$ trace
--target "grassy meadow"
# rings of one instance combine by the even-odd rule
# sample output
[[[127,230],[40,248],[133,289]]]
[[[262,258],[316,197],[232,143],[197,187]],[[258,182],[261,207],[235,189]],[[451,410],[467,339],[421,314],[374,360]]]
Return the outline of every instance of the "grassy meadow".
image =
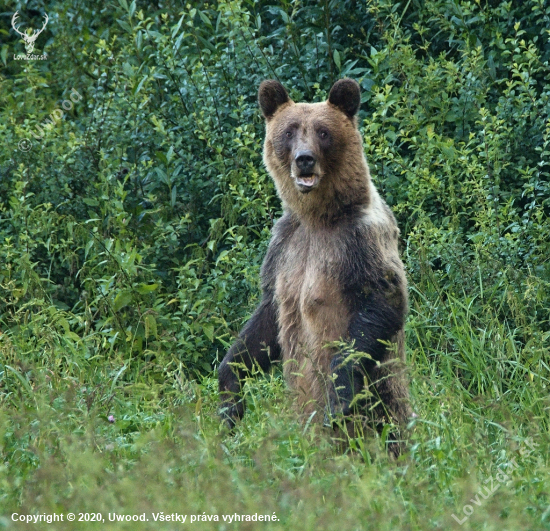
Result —
[[[434,0],[294,1],[220,0],[216,2],[36,0],[4,0],[0,20],[0,530],[161,529],[310,531],[550,530],[550,7],[546,1]],[[401,230],[401,251],[409,282],[410,309],[407,324],[407,360],[415,418],[408,427],[408,449],[397,461],[387,455],[385,436],[364,435],[336,445],[326,427],[298,421],[280,371],[255,375],[245,385],[248,413],[232,434],[220,426],[216,366],[259,300],[259,268],[281,206],[261,160],[263,123],[255,98],[262,79],[279,78],[295,101],[321,101],[341,76],[359,81],[363,96],[359,122],[374,183],[393,210]],[[17,10],[19,29],[46,27],[34,42],[37,59],[25,59],[26,46],[11,24]]]

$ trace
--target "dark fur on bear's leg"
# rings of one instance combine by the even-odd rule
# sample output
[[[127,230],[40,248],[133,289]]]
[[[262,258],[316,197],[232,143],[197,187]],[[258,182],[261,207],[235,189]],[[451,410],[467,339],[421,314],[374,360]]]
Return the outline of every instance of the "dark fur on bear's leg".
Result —
[[[352,403],[354,403],[354,398],[362,391],[364,378],[356,361],[347,361],[345,355],[339,354],[332,359],[330,369],[331,374],[334,379],[330,382],[329,391],[329,414],[330,418],[334,419],[342,416],[346,417],[353,413]],[[364,403],[364,399],[360,402]]]
[[[351,350],[334,356],[331,363],[331,373],[333,377],[333,387],[329,391],[329,410],[332,421],[359,414],[369,424],[380,433],[387,422],[403,426],[412,413],[408,404],[408,388],[403,366],[404,357],[402,332],[406,295],[399,296],[401,286],[395,285],[397,294],[390,298],[392,303],[377,290],[366,296],[362,295],[356,298],[355,304],[359,309],[350,321],[349,330]],[[397,441],[388,445],[388,450],[397,457],[402,451],[402,444]],[[353,351],[366,353],[368,356],[346,359],[347,355]],[[369,404],[379,404],[368,413]],[[394,429],[392,433],[399,440],[400,434]],[[372,417],[371,422],[364,416],[370,413]],[[388,343],[393,344],[392,348],[388,348]],[[356,407],[350,407],[353,402]]]
[[[344,355],[338,355],[333,358],[331,369],[333,377],[329,391],[329,402],[325,414],[324,425],[331,428],[344,437],[356,437],[358,422],[361,426],[360,432],[371,429],[381,435],[385,426],[389,423],[394,424],[388,436],[387,449],[394,457],[398,457],[403,451],[405,447],[402,437],[404,433],[403,428],[412,413],[408,406],[408,397],[401,372],[399,360],[388,365],[395,366],[396,373],[386,367],[378,367],[367,376],[363,367],[355,360],[346,360]],[[383,381],[373,381],[368,384],[372,376],[379,376],[383,374]],[[391,411],[388,405],[394,408]]]
[[[380,295],[381,291],[388,292],[389,284],[383,286],[385,290],[374,290],[367,295],[362,294],[354,297],[353,305],[358,309],[350,321],[349,336],[352,351],[367,353],[367,356],[346,360],[347,352],[335,355],[331,363],[332,387],[329,391],[329,413],[332,418],[351,416],[355,412],[365,412],[367,394],[373,394],[373,403],[380,402],[373,413],[374,419],[382,419],[399,424],[406,423],[411,413],[408,403],[408,391],[401,361],[404,357],[401,331],[404,323],[404,310],[406,303],[406,294],[401,295],[402,288],[396,283],[393,287],[394,292],[390,298]],[[356,408],[350,406],[359,394],[361,400],[355,400]],[[378,421],[377,430],[381,431],[383,424]],[[394,348],[388,348],[387,342],[394,344]],[[365,384],[368,380],[370,389],[365,389]],[[397,446],[393,445],[393,453],[397,452]],[[362,292],[351,289],[352,293]]]
[[[272,361],[279,359],[280,351],[277,339],[276,309],[271,298],[267,296],[263,300],[241,332],[238,338],[227,353],[219,367],[218,376],[221,401],[220,414],[228,427],[233,428],[235,422],[243,416],[245,411],[245,404],[242,397],[242,382],[247,373],[255,365],[259,366],[263,371],[267,371],[271,365]]]

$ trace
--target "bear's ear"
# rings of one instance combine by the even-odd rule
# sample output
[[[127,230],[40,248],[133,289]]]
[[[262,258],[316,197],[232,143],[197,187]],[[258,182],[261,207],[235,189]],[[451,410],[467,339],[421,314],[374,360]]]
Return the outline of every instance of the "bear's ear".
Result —
[[[258,98],[259,105],[266,120],[269,120],[274,114],[279,106],[291,100],[290,99],[285,89],[280,82],[273,80],[265,80],[260,84]]]
[[[351,119],[358,112],[361,102],[360,88],[357,82],[349,78],[345,78],[337,81],[332,87],[329,95],[328,102],[337,107]]]

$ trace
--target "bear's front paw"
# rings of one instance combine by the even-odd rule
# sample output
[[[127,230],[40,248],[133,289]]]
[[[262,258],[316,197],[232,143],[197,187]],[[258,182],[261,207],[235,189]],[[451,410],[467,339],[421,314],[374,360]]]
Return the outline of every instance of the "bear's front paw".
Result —
[[[237,402],[224,402],[219,410],[219,414],[222,420],[231,431],[235,426],[236,422],[242,418],[244,414],[244,405],[242,401]]]
[[[352,411],[350,407],[349,401],[337,396],[329,401],[329,405],[325,408],[324,421],[324,426],[327,427],[335,428],[338,420],[351,415]]]

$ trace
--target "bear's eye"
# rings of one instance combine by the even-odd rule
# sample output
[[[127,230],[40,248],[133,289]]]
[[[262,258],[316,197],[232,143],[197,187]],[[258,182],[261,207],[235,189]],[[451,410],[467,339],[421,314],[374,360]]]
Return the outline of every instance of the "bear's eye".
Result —
[[[292,138],[293,134],[293,132],[289,130],[288,132],[287,130],[285,134],[287,138]]]
[[[319,134],[320,138],[324,140],[325,139],[328,137],[328,132],[326,131],[321,131]]]

